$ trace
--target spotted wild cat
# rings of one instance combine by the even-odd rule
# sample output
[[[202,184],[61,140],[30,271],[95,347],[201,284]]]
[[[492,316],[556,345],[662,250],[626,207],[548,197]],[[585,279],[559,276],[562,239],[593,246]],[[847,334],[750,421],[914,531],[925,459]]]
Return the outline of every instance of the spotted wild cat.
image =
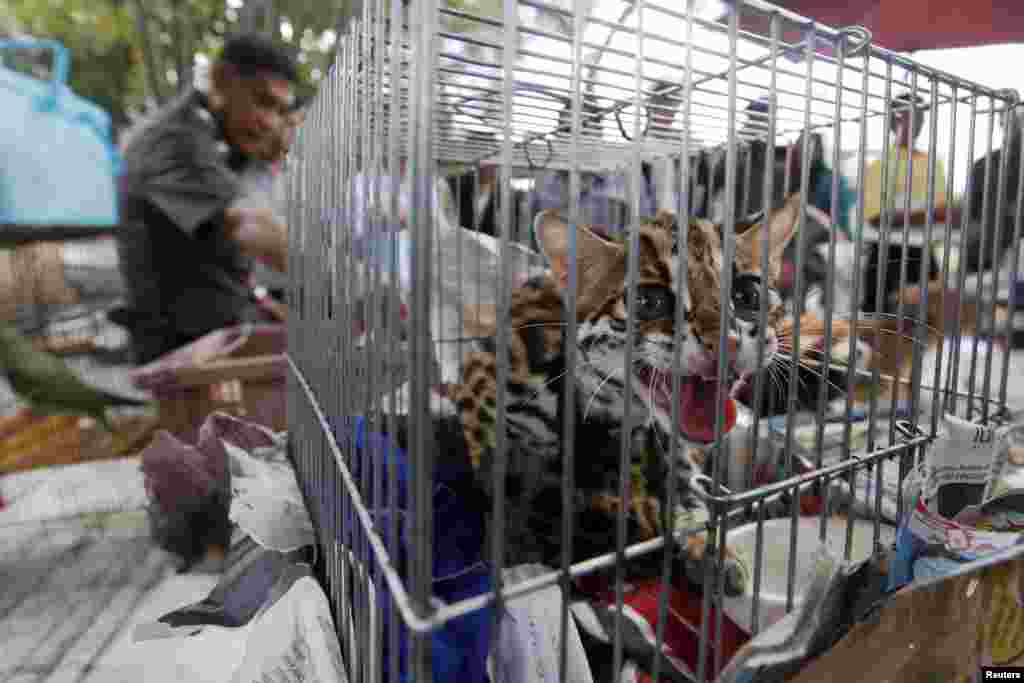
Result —
[[[576,365],[566,368],[563,295],[568,283],[568,246],[572,227],[551,210],[535,218],[536,237],[551,270],[514,291],[510,304],[506,422],[507,444],[504,542],[508,561],[557,564],[561,556],[563,443],[563,382],[575,381],[573,561],[615,551],[616,516],[624,502],[618,497],[621,444],[627,438],[632,460],[626,505],[629,543],[655,538],[667,526],[679,533],[706,521],[706,509],[688,485],[695,466],[685,447],[678,450],[676,510],[661,510],[666,491],[671,438],[678,431],[685,445],[705,447],[714,439],[722,261],[721,240],[716,226],[695,219],[687,232],[685,285],[678,288],[676,220],[666,211],[640,225],[638,281],[631,396],[625,393],[625,352],[627,344],[627,246],[604,239],[590,229],[581,226],[576,234],[578,269]],[[757,346],[764,339],[766,364],[779,350],[778,326],[784,313],[780,296],[771,288],[779,277],[781,253],[795,233],[800,198],[794,195],[765,221],[737,236],[734,285],[727,345],[731,376],[745,379],[757,372]],[[452,393],[476,476],[489,496],[496,438],[496,346],[492,336],[466,357],[461,383]],[[676,305],[683,306],[680,408],[678,430],[671,424]],[[693,535],[684,543],[688,574],[693,577],[706,547],[703,535]],[[727,548],[726,587],[731,594],[742,590],[746,573]],[[761,278],[769,282],[767,327],[759,329]],[[769,230],[769,272],[761,273],[762,230]],[[631,402],[632,430],[623,426],[626,403]],[[492,319],[477,325],[492,333],[497,322]]]

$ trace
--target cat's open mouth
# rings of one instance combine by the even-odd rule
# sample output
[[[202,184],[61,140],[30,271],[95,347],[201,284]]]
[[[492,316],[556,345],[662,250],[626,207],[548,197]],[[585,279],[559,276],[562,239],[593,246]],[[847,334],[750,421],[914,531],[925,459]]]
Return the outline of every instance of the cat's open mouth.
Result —
[[[753,401],[754,381],[754,373],[744,373],[731,387],[730,396],[735,399],[748,404]]]
[[[682,435],[686,440],[696,443],[711,443],[715,438],[715,422],[717,414],[717,380],[691,375],[681,377],[679,400],[679,426]],[[672,416],[672,376],[667,373],[655,373],[653,369],[644,366],[639,373],[644,385],[650,389],[655,407],[666,416]],[[736,420],[736,408],[733,399],[726,394],[725,402],[723,434],[731,430]]]

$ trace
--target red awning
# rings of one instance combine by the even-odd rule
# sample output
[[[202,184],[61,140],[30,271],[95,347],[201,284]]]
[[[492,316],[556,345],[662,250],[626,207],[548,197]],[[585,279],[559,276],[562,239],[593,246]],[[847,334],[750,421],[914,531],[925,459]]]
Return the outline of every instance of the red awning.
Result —
[[[848,0],[844,3],[833,0],[776,0],[777,5],[831,27],[837,28],[855,25],[863,26],[872,32],[873,44],[897,52],[908,52],[920,50],[965,47],[1003,43],[1024,42],[1024,2],[1020,0],[972,0],[968,2],[957,2],[953,0]],[[767,33],[762,29],[754,29],[761,33]]]

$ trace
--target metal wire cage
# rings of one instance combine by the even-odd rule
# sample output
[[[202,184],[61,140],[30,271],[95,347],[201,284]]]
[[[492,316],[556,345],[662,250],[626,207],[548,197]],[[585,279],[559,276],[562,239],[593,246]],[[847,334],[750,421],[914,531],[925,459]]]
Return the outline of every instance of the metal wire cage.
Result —
[[[622,603],[629,564],[707,531],[721,562],[730,537],[752,528],[752,585],[740,618],[751,635],[764,628],[759,598],[764,583],[781,573],[786,611],[799,600],[797,561],[801,501],[810,491],[825,500],[814,522],[824,542],[843,489],[848,495],[837,551],[851,559],[857,520],[869,523],[868,556],[885,542],[882,475],[892,466],[902,480],[937,434],[943,412],[988,422],[1001,419],[1007,404],[1008,359],[989,351],[1009,336],[1015,289],[1003,297],[999,285],[1017,277],[1021,195],[1015,94],[983,88],[877,47],[863,29],[831,29],[759,1],[681,3],[508,0],[499,6],[366,0],[340,40],[338,56],[297,139],[290,165],[289,422],[293,455],[319,533],[325,588],[332,601],[344,655],[355,680],[431,680],[445,627],[491,629],[507,606],[541,590],[560,587],[561,680],[570,680],[565,666],[571,594],[584,577],[611,570],[615,620],[609,638],[616,673],[626,658]],[[576,558],[566,542],[560,559],[525,581],[510,579],[501,534],[489,531],[482,558],[461,568],[485,577],[488,589],[440,598],[437,581],[452,577],[440,551],[448,535],[461,534],[437,508],[447,456],[433,441],[440,417],[455,411],[453,393],[475,338],[465,311],[493,307],[497,363],[496,440],[487,529],[500,529],[507,510],[503,482],[510,450],[507,425],[511,292],[546,268],[531,227],[538,207],[559,209],[571,224],[595,222],[586,194],[599,185],[610,199],[605,235],[638,249],[638,222],[660,208],[674,212],[684,245],[691,218],[708,217],[720,226],[723,264],[735,259],[738,232],[793,193],[801,196],[792,254],[794,281],[786,306],[792,356],[775,371],[756,374],[754,396],[784,372],[784,397],[772,410],[756,401],[730,432],[727,423],[729,306],[722,306],[714,442],[705,448],[707,466],[686,484],[707,507],[706,524],[635,543],[626,542],[625,506],[619,507],[617,543],[594,557]],[[690,678],[710,681],[724,665],[723,612],[735,615],[711,560],[705,562]],[[749,464],[770,450],[776,477],[759,483],[750,464],[738,476],[728,465],[741,448]],[[572,276],[563,298],[565,339],[574,339],[578,328],[576,282]],[[583,428],[567,409],[560,433],[568,459]],[[917,151],[902,163],[890,137],[908,129]],[[661,592],[655,650],[662,652],[669,595]],[[724,267],[719,301],[733,301],[734,270]],[[685,440],[676,430],[667,467],[670,482]],[[631,260],[623,296],[635,303],[639,278]],[[623,445],[618,479],[624,501],[631,457]],[[687,582],[666,560],[659,580],[666,586]],[[886,179],[875,200],[866,186],[873,167]],[[816,289],[806,282],[813,257],[825,264]],[[787,561],[764,568],[767,547],[782,548]],[[562,479],[563,510],[573,509],[573,479]],[[843,216],[841,175],[850,179],[853,203]],[[583,399],[572,381],[563,383],[567,407]],[[541,196],[552,178],[564,184],[555,200]],[[404,436],[373,440],[393,430],[400,415]],[[807,312],[816,312],[820,325],[801,330]],[[573,538],[572,515],[565,513],[563,538]],[[576,348],[566,344],[566,367],[574,368]],[[876,303],[866,309],[860,302],[873,285]],[[493,660],[500,645],[492,630],[488,650]],[[625,372],[625,394],[641,380]],[[686,250],[680,249],[677,268],[686,273]],[[897,482],[893,505],[905,505]],[[875,360],[856,361],[858,348]],[[652,676],[665,671],[654,657]],[[815,241],[813,223],[826,228]]]

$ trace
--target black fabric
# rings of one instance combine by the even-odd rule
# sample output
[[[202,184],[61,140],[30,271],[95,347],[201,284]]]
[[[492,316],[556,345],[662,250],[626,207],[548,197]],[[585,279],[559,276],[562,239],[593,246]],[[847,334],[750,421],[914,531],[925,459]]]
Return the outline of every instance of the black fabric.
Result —
[[[477,223],[476,220],[476,192],[480,192],[477,181],[472,174],[463,174],[448,178],[449,186],[458,203],[459,219],[459,225],[468,229],[478,229],[482,234],[493,235],[497,234],[495,213],[496,203],[493,198],[487,204]]]
[[[449,187],[458,204],[458,215],[459,225],[464,228],[477,231],[490,236],[500,236],[499,225],[501,217],[498,211],[498,197],[493,193],[478,219],[476,215],[476,200],[480,190],[478,179],[468,173],[448,178]],[[512,226],[521,225],[520,204],[523,193],[513,191],[512,196]]]
[[[285,593],[297,579],[313,575],[308,565],[310,558],[309,548],[305,548],[288,553],[283,553],[263,548],[247,537],[232,548],[227,559],[227,567],[216,587],[203,600],[165,614],[157,620],[173,628],[209,625],[230,628],[242,627],[249,623],[261,608],[270,606]]]
[[[149,507],[148,512],[155,544],[181,559],[180,572],[186,572],[202,561],[211,545],[226,548],[230,543],[231,527],[229,519],[230,493],[228,484],[218,488],[207,497],[199,500],[184,500],[172,510],[165,511],[154,505]]]
[[[980,158],[973,164],[970,175],[970,216],[972,224],[966,231],[963,250],[966,271],[970,273],[994,267],[993,245],[997,236],[1002,237],[996,251],[996,260],[1000,259],[1013,245],[1015,226],[1015,209],[1019,186],[1021,130],[1016,126],[1002,147]],[[1003,187],[1003,202],[1001,206],[997,206],[1001,172],[1005,162],[1005,179]],[[1002,235],[997,235],[1001,221]],[[986,193],[989,208],[986,213]],[[987,166],[991,172],[986,174]]]
[[[207,110],[201,93],[193,92],[173,103],[130,143],[125,152],[120,201],[122,225],[117,238],[120,264],[127,291],[127,308],[133,312],[129,328],[141,362],[146,362],[208,332],[233,324],[261,319],[243,284],[251,269],[251,262],[236,244],[224,238],[221,229],[225,209],[240,195],[237,170],[246,160],[225,142],[218,122]]]
[[[884,289],[880,296],[878,289],[878,277],[879,273],[878,260],[880,244],[870,243],[865,255],[866,261],[861,310],[870,313],[876,312],[896,313],[896,306],[888,299],[900,289],[902,244],[887,244],[887,255],[884,262]],[[913,286],[920,284],[922,279],[924,248],[908,245],[907,252],[906,285]],[[929,251],[928,257],[929,265],[929,279],[935,278],[940,272],[935,259]]]
[[[690,208],[692,216],[703,218],[707,218],[709,214],[710,200],[711,172],[709,168],[708,152],[702,149],[691,161],[690,177],[691,181],[690,196]]]

